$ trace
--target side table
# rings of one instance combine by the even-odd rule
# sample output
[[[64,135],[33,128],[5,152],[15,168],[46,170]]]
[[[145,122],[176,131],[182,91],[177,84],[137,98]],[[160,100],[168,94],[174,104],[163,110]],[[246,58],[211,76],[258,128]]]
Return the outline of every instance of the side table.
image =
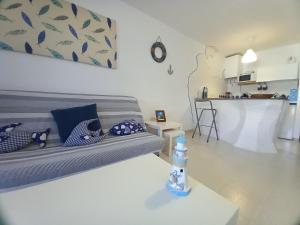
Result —
[[[183,130],[183,127],[181,123],[171,121],[165,122],[147,121],[145,123],[147,127],[149,127],[153,129],[157,130],[157,132],[158,136],[163,137],[163,131],[168,130]]]

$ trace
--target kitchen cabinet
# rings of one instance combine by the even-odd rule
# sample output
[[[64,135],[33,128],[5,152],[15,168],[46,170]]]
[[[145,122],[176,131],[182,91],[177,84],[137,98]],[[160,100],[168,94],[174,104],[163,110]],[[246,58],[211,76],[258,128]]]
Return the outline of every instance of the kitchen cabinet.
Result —
[[[232,55],[234,56],[226,57],[225,59],[225,63],[224,78],[231,78],[238,77],[240,74],[242,70],[241,57],[243,56],[239,55]]]
[[[264,67],[262,67],[258,68],[257,73],[257,82],[280,81],[281,80],[295,80],[299,78],[298,70],[299,71],[298,66],[299,68],[298,63],[295,63],[291,64],[275,65]]]

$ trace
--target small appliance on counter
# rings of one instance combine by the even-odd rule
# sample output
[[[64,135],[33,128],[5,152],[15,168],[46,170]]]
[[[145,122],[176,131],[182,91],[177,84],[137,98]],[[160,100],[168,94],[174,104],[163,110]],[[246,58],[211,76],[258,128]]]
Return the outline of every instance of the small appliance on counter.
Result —
[[[197,96],[199,99],[205,99],[203,100],[208,99],[208,87],[203,87],[202,91],[200,90],[198,91]]]
[[[286,95],[284,94],[280,95],[279,93],[275,93],[272,97],[272,99],[278,99],[287,100],[288,99]]]
[[[242,99],[246,99],[250,98],[250,95],[246,93],[244,93],[239,97]]]
[[[279,131],[278,138],[290,140],[292,140],[294,135],[294,126],[296,118],[297,104],[297,97],[298,90],[296,89],[291,89],[290,92],[289,99],[288,97],[289,102],[287,102],[283,112],[279,128]]]
[[[225,95],[226,98],[231,99],[233,96],[231,92],[226,92]]]
[[[208,97],[208,89],[209,88],[205,87],[203,89],[202,95],[202,99],[207,99]]]

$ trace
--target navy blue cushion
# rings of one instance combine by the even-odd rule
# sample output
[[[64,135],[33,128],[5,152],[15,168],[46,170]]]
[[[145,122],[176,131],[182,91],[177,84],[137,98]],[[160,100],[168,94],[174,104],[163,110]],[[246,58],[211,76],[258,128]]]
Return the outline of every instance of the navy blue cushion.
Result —
[[[60,138],[63,143],[65,142],[71,133],[74,128],[81,122],[87,120],[94,119],[98,119],[98,122],[99,121],[98,117],[97,113],[96,104],[92,104],[92,105],[63,109],[59,109],[51,111],[55,121],[56,121]],[[98,130],[102,128],[100,122],[96,123]]]
[[[110,130],[110,133],[114,135],[121,136],[133,134],[139,132],[144,132],[144,130],[143,126],[134,120],[126,120],[122,122],[113,126]]]
[[[99,119],[95,120],[92,121],[92,122],[88,124],[88,130],[93,131],[98,131],[101,127],[101,125]]]

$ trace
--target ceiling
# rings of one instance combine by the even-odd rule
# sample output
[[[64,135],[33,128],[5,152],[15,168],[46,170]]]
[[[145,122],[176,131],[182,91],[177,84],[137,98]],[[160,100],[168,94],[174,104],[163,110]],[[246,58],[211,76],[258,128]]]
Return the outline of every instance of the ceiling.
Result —
[[[255,50],[259,50],[289,44],[300,42],[300,0],[150,0],[121,0],[124,2],[138,9],[175,29],[196,40],[207,45],[216,46],[219,51],[226,55],[244,51],[251,46]]]

